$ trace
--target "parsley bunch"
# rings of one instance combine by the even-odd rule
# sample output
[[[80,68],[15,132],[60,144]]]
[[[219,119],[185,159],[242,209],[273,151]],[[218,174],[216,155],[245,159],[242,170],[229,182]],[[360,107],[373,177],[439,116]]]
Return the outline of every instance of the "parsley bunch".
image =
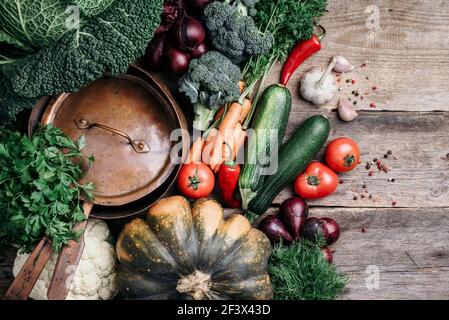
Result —
[[[51,125],[38,128],[31,139],[17,132],[5,131],[1,134],[0,143],[0,247],[13,244],[21,247],[23,252],[29,252],[38,241],[45,235],[50,239],[54,250],[59,251],[62,245],[72,239],[76,239],[80,236],[73,229],[75,224],[85,219],[81,203],[80,196],[92,201],[93,184],[79,185],[77,181],[83,172],[79,164],[83,160],[81,150],[85,147],[86,142],[84,137],[74,141],[64,135],[62,131]],[[93,157],[89,157],[89,163],[93,161]]]

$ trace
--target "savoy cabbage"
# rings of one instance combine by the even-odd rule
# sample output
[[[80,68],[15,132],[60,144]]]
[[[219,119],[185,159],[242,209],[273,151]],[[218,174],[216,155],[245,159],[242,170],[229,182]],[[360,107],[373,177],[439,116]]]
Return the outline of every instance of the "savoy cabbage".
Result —
[[[163,0],[3,0],[0,4],[0,125],[4,124],[25,108],[30,108],[40,97],[65,92],[75,92],[107,72],[114,74],[124,73],[130,64],[143,54],[156,28],[159,24],[163,6]],[[68,23],[74,11],[69,8],[79,9],[79,23],[73,27],[73,21]]]

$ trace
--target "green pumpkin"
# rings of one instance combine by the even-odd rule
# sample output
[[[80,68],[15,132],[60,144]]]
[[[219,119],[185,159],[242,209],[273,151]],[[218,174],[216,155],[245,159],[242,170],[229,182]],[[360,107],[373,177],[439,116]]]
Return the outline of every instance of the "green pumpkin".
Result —
[[[117,253],[121,266],[118,275],[119,290],[128,299],[215,299],[272,299],[273,291],[270,278],[267,272],[267,265],[271,250],[270,242],[264,234],[251,226],[248,220],[240,214],[233,214],[225,219],[223,209],[216,201],[204,199],[198,200],[191,209],[189,202],[183,197],[175,196],[159,200],[147,213],[146,220],[136,219],[127,224],[122,231],[117,242]]]

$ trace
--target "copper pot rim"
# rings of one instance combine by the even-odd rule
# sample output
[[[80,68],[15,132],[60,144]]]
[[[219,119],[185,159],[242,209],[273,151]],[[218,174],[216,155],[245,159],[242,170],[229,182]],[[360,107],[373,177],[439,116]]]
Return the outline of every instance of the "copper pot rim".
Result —
[[[152,190],[145,195],[121,205],[109,206],[100,205],[96,206],[103,209],[101,213],[96,214],[95,207],[91,216],[107,220],[120,219],[130,217],[141,213],[150,207],[154,203],[166,195],[173,186],[181,168],[181,164],[174,164],[164,179]],[[176,118],[176,123],[177,127],[188,131],[187,121],[183,112],[167,86],[160,80],[158,76],[145,70],[135,65],[131,65],[127,73],[119,77],[123,77],[134,76],[146,82],[155,88],[159,95],[164,99],[166,99]],[[28,134],[31,136],[36,125],[41,122],[39,119],[57,99],[70,94],[64,93],[59,95],[51,97],[44,97],[40,99],[33,109],[28,124]],[[182,160],[187,156],[189,148],[188,142],[183,139],[182,144]],[[107,213],[107,208],[110,208],[117,212],[111,214]],[[136,203],[140,203],[137,209],[133,209]]]

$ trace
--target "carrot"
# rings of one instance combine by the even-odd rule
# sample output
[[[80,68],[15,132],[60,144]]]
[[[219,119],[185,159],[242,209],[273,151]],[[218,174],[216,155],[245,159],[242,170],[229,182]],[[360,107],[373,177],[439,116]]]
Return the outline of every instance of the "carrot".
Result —
[[[214,127],[209,133],[205,141],[204,147],[202,151],[202,162],[208,165],[210,165],[211,158],[213,151],[216,137],[218,134],[218,130]]]
[[[218,121],[222,116],[225,110],[225,107],[223,106],[221,107],[220,107],[214,117],[214,121]]]
[[[233,154],[233,160],[235,160],[244,144],[246,139],[246,134],[247,134],[245,130],[243,130],[242,125],[239,123],[235,129],[234,131],[234,135]]]
[[[239,122],[240,119],[243,111],[243,106],[237,102],[233,102],[230,106],[224,118],[221,122],[218,128],[220,133],[224,136],[225,136],[227,130],[231,130],[234,129]]]
[[[216,167],[221,165],[223,156],[222,153],[223,137],[218,131],[217,134],[214,139],[212,151],[210,157],[209,166],[213,171]]]
[[[198,137],[198,139],[192,144],[186,164],[187,163],[194,163],[192,164],[200,163],[202,158],[202,154],[205,143],[205,140],[201,138],[203,137]]]
[[[251,109],[252,105],[252,103],[250,99],[245,99],[242,108],[243,106],[243,108],[239,122],[243,124],[243,123],[248,115]]]
[[[245,86],[245,82],[242,80],[240,81],[239,82],[240,93],[243,93],[246,85]]]

